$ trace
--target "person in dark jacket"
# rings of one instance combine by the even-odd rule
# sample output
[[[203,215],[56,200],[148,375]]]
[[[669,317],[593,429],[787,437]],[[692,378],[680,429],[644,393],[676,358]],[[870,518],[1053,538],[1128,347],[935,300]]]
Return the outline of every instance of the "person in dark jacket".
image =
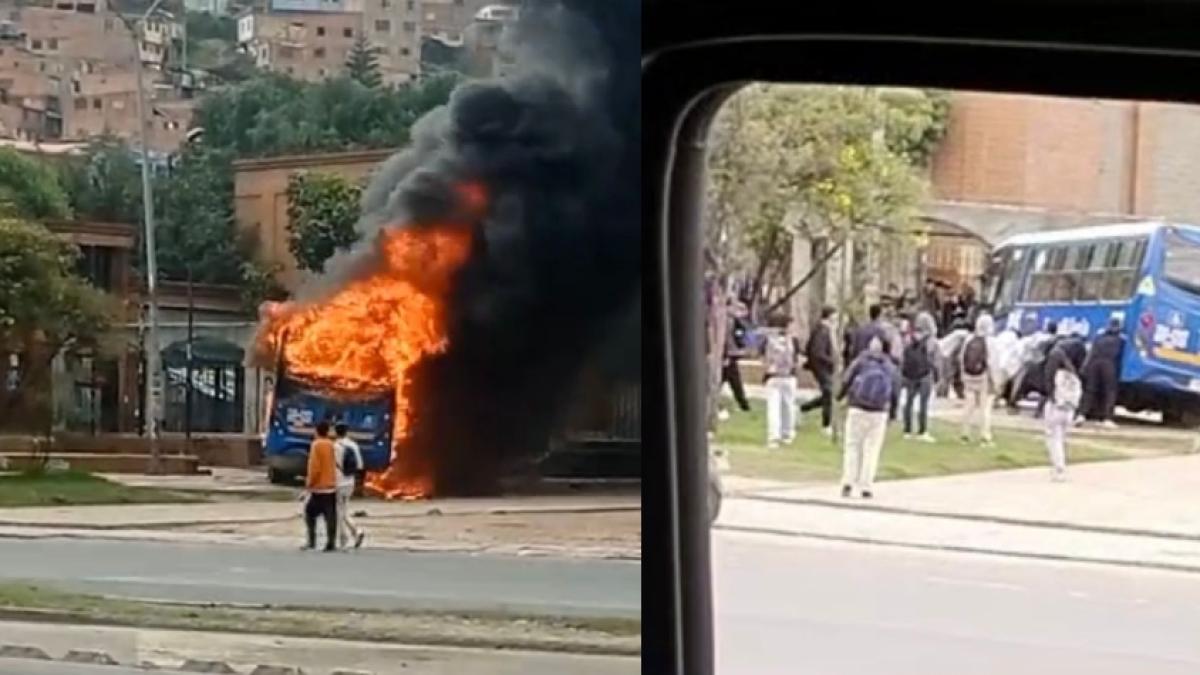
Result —
[[[1075,373],[1082,372],[1084,363],[1087,357],[1087,346],[1083,339],[1077,336],[1059,338],[1052,347],[1043,367],[1044,388],[1043,397],[1043,408],[1046,401],[1054,400],[1054,381],[1058,370],[1062,368],[1071,368]]]
[[[835,309],[827,306],[821,310],[821,319],[811,331],[805,349],[806,367],[813,375],[821,392],[818,396],[802,404],[800,410],[804,413],[820,408],[822,412],[822,430],[828,435],[832,434],[833,379],[836,365],[833,335],[836,329],[835,320]]]
[[[729,384],[738,407],[744,412],[750,411],[751,407],[746,394],[740,370],[739,357],[745,350],[747,345],[748,331],[743,321],[737,317],[732,317],[725,341],[722,368],[722,385]]]
[[[879,304],[872,304],[868,309],[868,322],[856,330],[853,335],[852,346],[847,363],[852,362],[861,354],[866,351],[868,346],[873,338],[879,338],[885,354],[891,354],[893,347],[889,340],[889,332],[883,324],[883,307]]]
[[[1109,323],[1104,333],[1097,337],[1093,344],[1082,371],[1083,387],[1083,396],[1082,413],[1090,420],[1097,421],[1108,428],[1115,428],[1114,412],[1118,390],[1118,377],[1125,343],[1120,319],[1114,318]]]

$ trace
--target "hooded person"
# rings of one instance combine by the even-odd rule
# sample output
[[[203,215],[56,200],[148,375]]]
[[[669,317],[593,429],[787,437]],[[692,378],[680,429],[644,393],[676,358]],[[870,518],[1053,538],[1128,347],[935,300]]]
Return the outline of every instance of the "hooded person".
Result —
[[[1072,337],[1060,341],[1051,351],[1046,360],[1045,369],[1047,385],[1043,415],[1046,447],[1052,469],[1052,480],[1059,481],[1065,480],[1066,462],[1066,438],[1079,410],[1082,394],[1082,385],[1079,376],[1087,355],[1086,346],[1082,339]]]
[[[970,444],[977,440],[985,446],[992,443],[991,418],[993,403],[1000,371],[1000,360],[994,336],[994,321],[990,314],[983,313],[976,320],[974,333],[964,340],[959,357],[959,365],[966,404],[962,422],[962,439]]]
[[[1118,379],[1125,342],[1122,332],[1122,321],[1113,317],[1104,331],[1094,342],[1090,350],[1082,371],[1083,389],[1083,400],[1080,410],[1090,420],[1094,420],[1109,428],[1115,428],[1114,413],[1118,391]]]
[[[896,366],[884,347],[881,337],[873,337],[868,342],[866,348],[848,367],[838,396],[839,400],[849,398],[845,432],[843,454],[842,497],[851,497],[856,487],[862,497],[868,499],[873,496],[873,485],[887,429],[888,412],[898,375]]]
[[[923,312],[915,318],[912,334],[904,347],[900,369],[905,397],[904,410],[904,432],[906,437],[911,437],[914,432],[913,417],[914,405],[919,403],[916,433],[920,439],[926,442],[936,442],[928,432],[928,416],[929,402],[937,375],[940,350],[937,341],[937,328],[935,318],[927,312]]]

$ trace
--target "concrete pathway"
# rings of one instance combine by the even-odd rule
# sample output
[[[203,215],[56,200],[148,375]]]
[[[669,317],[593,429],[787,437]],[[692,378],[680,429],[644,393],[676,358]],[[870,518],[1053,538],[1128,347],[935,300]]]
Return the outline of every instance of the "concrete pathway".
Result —
[[[1081,529],[1102,532],[1200,540],[1200,508],[1196,508],[1200,488],[1200,455],[1083,464],[1070,467],[1066,483],[1053,483],[1046,468],[1023,469],[878,483],[873,501],[841,499],[836,485],[829,485],[750,491],[742,495],[750,499],[839,510],[934,516],[1002,524]]]

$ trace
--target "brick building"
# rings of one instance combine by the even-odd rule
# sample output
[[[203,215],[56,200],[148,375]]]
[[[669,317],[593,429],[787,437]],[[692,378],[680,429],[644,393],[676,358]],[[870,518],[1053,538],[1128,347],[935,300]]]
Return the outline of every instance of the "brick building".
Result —
[[[342,73],[354,43],[362,36],[376,51],[381,74],[387,84],[405,83],[420,74],[420,0],[271,0],[269,8],[247,10],[238,19],[238,47],[252,56],[259,67],[309,81],[317,81]]]

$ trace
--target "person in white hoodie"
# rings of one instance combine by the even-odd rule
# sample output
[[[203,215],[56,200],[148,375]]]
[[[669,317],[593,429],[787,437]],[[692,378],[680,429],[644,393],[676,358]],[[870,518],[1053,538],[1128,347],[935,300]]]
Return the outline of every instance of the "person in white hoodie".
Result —
[[[966,404],[962,424],[962,437],[965,442],[972,443],[978,438],[980,443],[987,446],[992,444],[991,419],[1001,362],[1001,356],[994,335],[994,319],[987,313],[980,315],[976,321],[974,334],[966,339],[959,354],[960,371],[962,375]]]
[[[349,435],[348,424],[338,422],[335,426],[336,440],[334,444],[337,473],[337,514],[340,521],[338,530],[340,547],[344,550],[348,548],[352,539],[355,548],[361,548],[366,533],[354,521],[351,514],[350,502],[356,487],[357,475],[363,471],[363,459],[360,447]],[[347,457],[353,458],[348,462]]]

